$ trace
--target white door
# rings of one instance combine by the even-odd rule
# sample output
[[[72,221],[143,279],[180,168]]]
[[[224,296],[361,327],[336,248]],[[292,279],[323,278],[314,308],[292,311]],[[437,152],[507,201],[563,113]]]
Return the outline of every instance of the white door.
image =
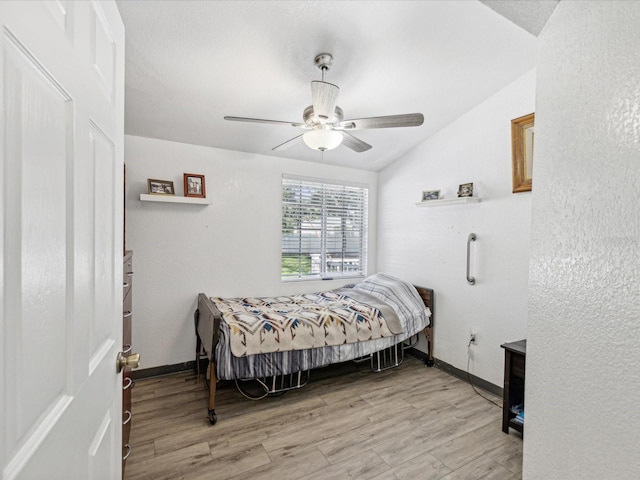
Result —
[[[0,267],[0,302],[2,313],[0,348],[0,450],[3,479],[116,479],[121,477],[121,374],[116,374],[115,359],[121,345],[123,182],[124,28],[114,2],[61,1],[0,1],[0,156],[0,242],[3,246]]]

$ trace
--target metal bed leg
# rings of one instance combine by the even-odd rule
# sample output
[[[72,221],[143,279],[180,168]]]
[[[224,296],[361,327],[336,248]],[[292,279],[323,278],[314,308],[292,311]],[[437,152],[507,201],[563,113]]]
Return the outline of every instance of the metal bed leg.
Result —
[[[217,382],[217,377],[216,373],[215,362],[209,362],[209,372],[210,376],[209,387],[208,417],[211,425],[215,425],[217,421],[217,416],[215,412],[215,401]]]
[[[200,378],[201,371],[200,370],[200,364],[201,342],[199,337],[197,335],[196,350],[195,360],[196,364],[195,368],[196,370],[196,383],[198,383]]]
[[[433,329],[429,327],[425,327],[424,332],[428,346],[428,352],[427,357],[424,364],[428,367],[434,367],[433,348]]]
[[[199,382],[200,372],[200,367],[199,362],[200,352],[202,347],[201,344],[201,340],[198,333],[199,313],[199,309],[196,309],[194,313],[194,321],[196,340],[195,360],[196,366],[195,364],[196,374],[196,383]]]

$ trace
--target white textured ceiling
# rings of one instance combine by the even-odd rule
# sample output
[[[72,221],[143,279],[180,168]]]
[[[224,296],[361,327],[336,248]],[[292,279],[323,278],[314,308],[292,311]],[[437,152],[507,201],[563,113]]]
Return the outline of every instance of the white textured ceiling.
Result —
[[[535,66],[536,37],[478,1],[121,1],[117,1],[126,29],[126,112],[125,130],[127,134],[268,155],[334,164],[377,171],[389,164],[470,109]],[[222,119],[226,115],[300,122],[304,108],[311,103],[310,81],[322,78],[312,62],[316,53],[331,52],[335,61],[325,80],[340,86],[339,106],[345,111],[345,119],[418,112],[425,114],[425,123],[420,127],[368,130],[353,132],[374,148],[358,154],[343,146],[322,155],[301,143],[283,152],[271,152],[273,147],[303,132],[290,126],[229,122]]]

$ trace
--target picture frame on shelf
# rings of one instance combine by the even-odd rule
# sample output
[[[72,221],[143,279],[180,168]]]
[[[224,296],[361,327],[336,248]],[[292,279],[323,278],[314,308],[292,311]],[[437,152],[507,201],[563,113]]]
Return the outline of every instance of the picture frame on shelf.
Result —
[[[184,196],[189,197],[206,198],[206,193],[205,176],[200,174],[184,173],[183,177],[184,189]]]
[[[440,198],[440,190],[428,190],[422,192],[422,202],[441,199]]]
[[[460,184],[458,190],[457,195],[459,198],[464,197],[472,197],[473,195],[473,183]]]
[[[535,112],[527,115],[511,120],[512,146],[512,161],[513,193],[532,191],[533,148],[534,150],[534,132]]]
[[[148,193],[152,195],[175,195],[174,181],[153,179],[148,179]]]

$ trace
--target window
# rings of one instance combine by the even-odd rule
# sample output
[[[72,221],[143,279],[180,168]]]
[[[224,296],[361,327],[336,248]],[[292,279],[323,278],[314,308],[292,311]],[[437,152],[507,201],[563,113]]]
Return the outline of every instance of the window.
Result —
[[[282,247],[281,274],[283,280],[306,278],[328,278],[342,276],[363,276],[366,270],[367,224],[368,188],[292,177],[283,177],[282,192]]]

